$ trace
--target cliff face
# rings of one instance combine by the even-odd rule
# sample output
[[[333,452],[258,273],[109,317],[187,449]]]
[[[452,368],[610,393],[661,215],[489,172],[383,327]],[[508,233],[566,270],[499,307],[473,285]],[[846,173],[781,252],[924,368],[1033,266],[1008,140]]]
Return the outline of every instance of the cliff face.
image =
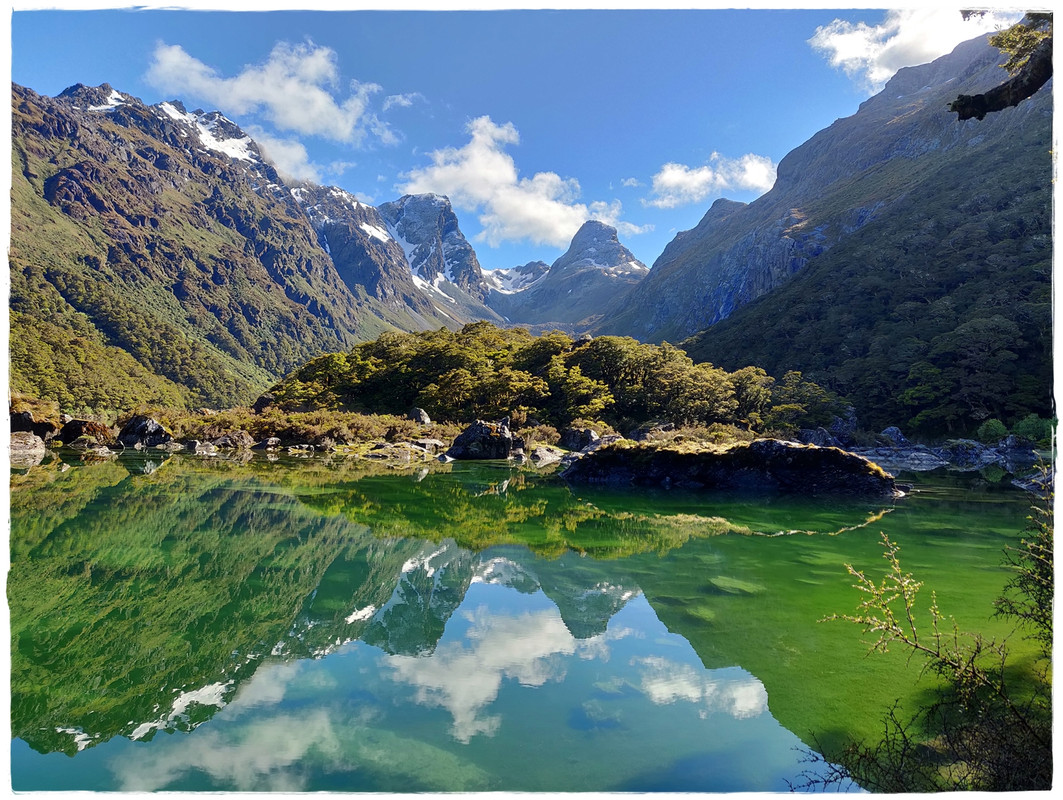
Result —
[[[934,173],[947,164],[968,159],[971,171],[982,172],[975,147],[1010,147],[1016,129],[1042,118],[1052,99],[1047,90],[1005,115],[993,115],[982,122],[959,122],[945,107],[959,93],[976,93],[1000,82],[1000,53],[981,39],[968,42],[932,64],[900,70],[880,93],[862,104],[857,114],[837,121],[781,160],[776,183],[770,192],[748,205],[719,200],[694,229],[680,234],[657,259],[647,279],[627,294],[621,304],[600,323],[599,332],[628,334],[648,341],[680,340],[724,319],[749,302],[780,287],[840,242],[856,236],[866,241],[877,236],[876,220],[889,210],[902,214],[914,188],[934,179]],[[981,177],[990,187],[998,177],[986,171]]]

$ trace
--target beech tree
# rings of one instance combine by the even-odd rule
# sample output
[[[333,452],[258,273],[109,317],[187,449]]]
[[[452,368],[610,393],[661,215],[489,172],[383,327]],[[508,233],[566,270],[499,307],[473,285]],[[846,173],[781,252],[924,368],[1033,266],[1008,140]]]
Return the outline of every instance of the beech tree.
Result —
[[[974,118],[982,121],[987,114],[1015,106],[1041,89],[1053,75],[1052,48],[1052,13],[1027,13],[1023,21],[992,37],[989,43],[1011,57],[1003,66],[1011,76],[1007,81],[982,94],[972,95],[960,95],[948,107],[950,111],[957,113],[960,121]],[[968,11],[964,13],[965,18],[977,13]]]

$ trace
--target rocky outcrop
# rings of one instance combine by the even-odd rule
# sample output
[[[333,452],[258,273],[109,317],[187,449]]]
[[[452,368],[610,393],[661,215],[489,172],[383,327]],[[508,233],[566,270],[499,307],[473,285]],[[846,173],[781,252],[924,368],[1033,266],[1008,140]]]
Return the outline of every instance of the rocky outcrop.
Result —
[[[590,428],[583,428],[567,427],[560,432],[559,446],[566,450],[573,451],[580,451],[597,441],[601,438],[597,432]]]
[[[47,452],[47,447],[44,441],[37,435],[29,431],[15,431],[11,433],[10,444],[10,462],[12,467],[19,468],[27,468],[41,463]]]
[[[220,449],[243,450],[251,449],[256,443],[253,437],[247,432],[243,430],[234,430],[226,433],[219,437],[212,440],[211,444],[216,448]]]
[[[55,423],[45,420],[37,421],[31,411],[24,411],[20,412],[11,412],[11,432],[26,432],[34,434],[46,443],[56,436],[60,429]]]
[[[507,459],[523,453],[524,440],[511,432],[508,425],[508,419],[493,423],[477,420],[458,436],[445,454],[447,458],[458,460],[484,460]]]
[[[898,491],[892,476],[866,458],[835,448],[824,448],[771,439],[733,445],[722,451],[621,443],[599,448],[571,463],[560,475],[569,482],[623,486],[672,487],[692,489],[795,493],[809,495],[846,495],[876,497],[894,497]]]
[[[113,430],[108,426],[97,421],[81,419],[71,419],[63,425],[56,437],[64,444],[69,445],[80,438],[85,437],[91,437],[101,444],[111,444],[115,442]]]
[[[1009,436],[993,446],[966,439],[950,440],[939,446],[915,445],[911,444],[858,449],[853,451],[893,472],[910,471],[919,472],[944,469],[960,472],[975,472],[995,464],[1012,474],[1019,474],[1034,467],[1038,462],[1039,458],[1033,443],[1019,437]],[[894,429],[902,441],[907,442],[898,429]]]

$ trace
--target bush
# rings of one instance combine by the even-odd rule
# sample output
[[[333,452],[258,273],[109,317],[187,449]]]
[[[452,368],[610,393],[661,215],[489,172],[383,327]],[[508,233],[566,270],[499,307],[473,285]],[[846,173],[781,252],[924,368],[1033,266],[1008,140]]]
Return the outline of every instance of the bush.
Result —
[[[996,419],[988,419],[980,425],[977,430],[976,437],[980,442],[987,444],[994,444],[1008,435],[1008,431],[1005,425],[1000,421]]]
[[[1049,446],[1054,426],[1054,421],[1041,418],[1036,414],[1029,414],[1014,425],[1012,429],[1012,433],[1044,446]]]

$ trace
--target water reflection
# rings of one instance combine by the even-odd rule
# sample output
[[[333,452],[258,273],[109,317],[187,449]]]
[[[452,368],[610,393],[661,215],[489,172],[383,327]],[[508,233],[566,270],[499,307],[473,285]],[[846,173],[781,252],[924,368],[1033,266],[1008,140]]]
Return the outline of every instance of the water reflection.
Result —
[[[836,643],[853,637],[807,626],[850,599],[841,561],[879,558],[874,538],[859,535],[867,522],[932,526],[936,539],[905,552],[938,560],[947,537],[949,569],[969,563],[961,582],[973,595],[991,597],[981,582],[997,555],[950,506],[948,526],[909,510],[883,517],[877,508],[700,500],[683,494],[574,494],[560,484],[492,468],[435,468],[414,477],[356,474],[317,464],[213,464],[170,457],[159,470],[126,458],[90,466],[38,467],[12,477],[11,608],[12,730],[18,739],[12,751],[16,789],[184,789],[424,791],[608,788],[785,789],[782,776],[795,775],[798,740],[773,720],[772,713],[803,735],[826,727],[808,715],[822,713],[840,735],[851,711],[836,695],[867,663],[858,644],[848,667]],[[877,713],[893,674],[885,670],[852,683],[852,695]],[[832,533],[846,529],[846,536],[750,537],[748,533],[793,530]]]

